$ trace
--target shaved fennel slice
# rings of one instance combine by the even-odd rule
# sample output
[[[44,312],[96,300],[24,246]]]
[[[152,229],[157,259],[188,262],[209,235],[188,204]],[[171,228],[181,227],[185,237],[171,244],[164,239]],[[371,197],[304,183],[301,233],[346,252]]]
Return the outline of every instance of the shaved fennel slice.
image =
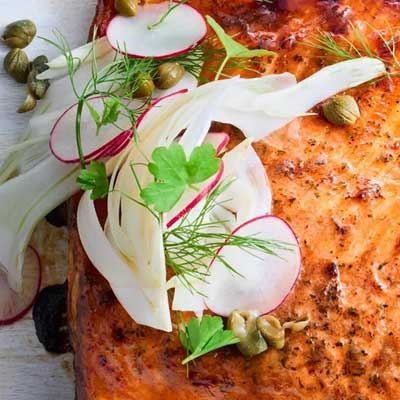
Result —
[[[168,281],[167,286],[168,290],[170,289],[174,289],[174,296],[172,304],[172,309],[176,311],[189,312],[195,312],[197,315],[200,314],[207,308],[204,301],[204,297],[199,294],[195,292],[191,292],[181,281],[178,276],[174,276]],[[197,289],[201,290],[205,284],[197,280],[190,277],[187,277],[191,285],[195,284]]]
[[[218,205],[213,209],[212,214],[214,220],[220,221],[224,221],[224,225],[231,231],[236,227],[244,222],[263,214],[270,214],[272,209],[272,196],[270,184],[263,165],[258,155],[251,145],[251,141],[247,139],[225,154],[223,160],[225,168],[222,180],[229,185],[221,194],[218,198]]]
[[[369,58],[360,58],[335,64],[322,69],[296,85],[272,92],[263,94],[254,92],[253,96],[227,94],[223,107],[216,109],[215,120],[219,122],[230,123],[238,127],[247,137],[258,139],[265,137],[270,133],[284,126],[296,117],[303,115],[310,109],[324,100],[340,92],[370,81],[381,76],[387,72],[384,65],[380,60]]]
[[[30,171],[7,182],[0,186],[0,201],[2,205],[0,209],[0,241],[2,245],[0,253],[0,262],[6,270],[10,285],[16,291],[20,290],[21,278],[21,271],[23,264],[25,251],[32,232],[38,221],[57,206],[74,194],[79,189],[75,183],[79,168],[66,166],[56,160],[52,157],[48,157]]]
[[[155,302],[155,296],[149,298],[146,294],[146,289],[147,282],[143,282],[140,275],[137,270],[137,265],[128,262],[116,249],[103,230],[97,216],[93,201],[90,199],[90,195],[87,191],[83,196],[80,202],[77,215],[77,221],[78,229],[81,241],[86,253],[93,264],[98,270],[109,282],[114,293],[122,305],[128,313],[137,323],[170,332],[172,328],[166,288],[165,284],[160,287],[155,289],[159,292],[159,301]],[[163,256],[163,247],[159,251]]]
[[[135,265],[136,275],[135,279],[139,281],[144,294],[157,310],[162,309],[167,297],[166,286],[166,268],[161,223],[146,208],[136,202],[140,200],[140,191],[137,186],[130,167],[130,162],[140,162],[145,161],[137,148],[133,148],[113,184],[113,192],[109,196],[109,204],[116,208],[110,211],[108,217],[112,235],[111,239],[115,241],[116,248],[131,252],[129,259]],[[147,180],[147,168],[136,168],[138,179]],[[128,243],[132,246],[126,249]]]
[[[79,67],[79,66],[89,62],[91,60],[93,47],[95,51],[96,58],[100,58],[109,53],[115,53],[105,37],[103,37],[95,40],[95,45],[93,46],[93,42],[90,42],[82,46],[71,51],[71,54],[74,60],[74,64],[75,68]],[[47,63],[49,69],[48,69],[37,76],[37,79],[56,79],[67,75],[68,71],[68,66],[67,61],[64,55],[61,55]]]

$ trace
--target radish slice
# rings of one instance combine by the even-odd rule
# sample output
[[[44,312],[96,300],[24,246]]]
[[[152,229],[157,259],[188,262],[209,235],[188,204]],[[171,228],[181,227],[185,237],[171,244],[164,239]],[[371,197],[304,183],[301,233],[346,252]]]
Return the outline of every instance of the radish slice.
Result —
[[[94,159],[99,157],[114,139],[131,128],[131,124],[130,119],[121,113],[116,124],[109,124],[100,128],[100,132],[96,135],[96,125],[91,115],[88,107],[84,106],[82,113],[81,124],[81,139],[83,152],[85,159]],[[79,162],[79,155],[77,149],[75,133],[76,113],[78,105],[75,104],[64,112],[55,124],[50,134],[50,148],[54,156],[60,161],[66,163],[75,163]],[[103,115],[104,105],[103,98],[97,97],[89,100],[91,106],[96,110],[99,115]]]
[[[170,211],[168,213],[166,219],[167,221],[166,226],[168,230],[178,221],[185,216],[199,204],[218,184],[221,180],[224,170],[224,166],[221,162],[221,166],[218,172],[212,177],[203,183],[202,183],[199,191],[196,191],[190,188],[186,190],[183,196],[176,206]]]
[[[86,158],[86,161],[90,161],[96,159],[112,157],[119,154],[123,150],[129,145],[130,141],[133,136],[133,130],[128,130],[123,132],[110,142],[103,147],[102,151],[98,152],[94,156],[90,158]]]
[[[0,326],[8,325],[22,318],[30,309],[34,303],[40,290],[41,280],[41,267],[40,258],[36,251],[31,247],[29,247],[26,252],[23,270],[23,281],[21,293],[18,293],[9,287],[7,275],[3,270],[0,270]]]
[[[233,274],[216,257],[210,267],[210,274],[206,301],[207,307],[218,315],[227,316],[235,309],[256,311],[259,315],[269,313],[281,305],[291,291],[299,275],[301,267],[301,255],[297,239],[293,231],[286,222],[275,216],[266,215],[250,220],[236,229],[233,234],[240,236],[254,236],[261,239],[285,242],[291,250],[274,249],[276,256],[258,252],[253,255],[237,247],[227,245],[221,248],[219,255],[232,265],[238,274]]]
[[[149,57],[159,59],[176,56],[187,52],[203,41],[207,33],[207,24],[203,16],[194,8],[186,4],[182,4],[174,9],[168,17],[159,25],[153,29],[149,29],[150,26],[158,22],[167,11],[171,4],[169,1],[157,4],[148,4],[138,7],[138,14],[133,18],[118,15],[112,19],[107,28],[107,38],[112,47],[116,50],[125,52],[128,56],[139,58]]]
[[[224,132],[209,132],[204,140],[204,144],[210,144],[216,149],[217,155],[221,155],[226,149],[226,147],[230,140],[230,135]]]

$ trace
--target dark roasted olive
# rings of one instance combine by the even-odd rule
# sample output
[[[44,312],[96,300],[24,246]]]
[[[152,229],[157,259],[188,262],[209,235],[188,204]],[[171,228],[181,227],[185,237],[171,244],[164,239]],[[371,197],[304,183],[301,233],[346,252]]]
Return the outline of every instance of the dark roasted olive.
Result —
[[[62,227],[67,225],[68,221],[68,207],[67,203],[62,203],[62,204],[49,213],[46,217],[47,222],[56,227]]]
[[[67,315],[67,283],[51,286],[44,288],[40,293],[33,309],[33,318],[37,336],[39,340],[47,351],[52,353],[63,354],[72,350],[68,326]]]

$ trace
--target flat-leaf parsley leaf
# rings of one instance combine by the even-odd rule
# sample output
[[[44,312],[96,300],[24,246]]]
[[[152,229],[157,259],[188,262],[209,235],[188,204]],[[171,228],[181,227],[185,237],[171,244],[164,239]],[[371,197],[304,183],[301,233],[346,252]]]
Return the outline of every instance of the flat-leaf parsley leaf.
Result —
[[[141,197],[148,206],[153,205],[156,211],[161,212],[166,212],[171,210],[179,201],[187,187],[195,184],[203,182],[214,175],[220,169],[221,161],[216,155],[216,151],[211,144],[206,144],[195,148],[188,161],[181,145],[175,143],[167,147],[159,147],[154,150],[152,154],[152,161],[148,165],[149,172],[154,176],[155,182],[150,183],[147,187],[141,190]]]
[[[107,176],[105,164],[101,162],[91,161],[88,169],[82,169],[77,179],[77,182],[82,190],[88,191],[92,191],[91,195],[91,199],[94,200],[106,197],[109,191],[109,184]]]
[[[193,317],[185,327],[179,332],[179,338],[184,348],[188,351],[189,355],[182,362],[182,364],[186,364],[195,359],[220,348],[238,343],[240,340],[229,330],[224,330],[222,317],[205,315],[201,320],[197,318]]]

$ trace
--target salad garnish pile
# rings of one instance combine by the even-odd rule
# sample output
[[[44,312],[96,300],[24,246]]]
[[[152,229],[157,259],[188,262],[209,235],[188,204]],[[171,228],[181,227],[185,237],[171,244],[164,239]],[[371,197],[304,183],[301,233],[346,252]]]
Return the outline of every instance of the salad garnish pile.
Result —
[[[0,172],[0,242],[0,261],[11,292],[22,293],[24,258],[32,231],[41,218],[80,190],[84,191],[77,211],[77,224],[82,244],[91,262],[107,280],[122,306],[137,323],[165,331],[173,331],[171,313],[191,312],[197,314],[187,324],[182,316],[178,337],[188,354],[184,364],[221,347],[234,344],[247,356],[258,354],[269,347],[283,347],[285,329],[302,330],[309,321],[292,321],[282,325],[269,314],[281,304],[291,291],[300,273],[301,257],[296,235],[286,222],[272,214],[272,192],[265,169],[252,145],[298,117],[305,116],[314,106],[338,93],[386,75],[385,63],[375,58],[361,57],[328,66],[300,82],[290,73],[242,78],[239,73],[252,71],[254,57],[267,62],[276,54],[265,50],[247,48],[228,35],[211,16],[205,17],[185,3],[165,2],[134,7],[134,17],[118,15],[110,22],[107,35],[77,49],[71,49],[65,37],[56,30],[54,40],[44,39],[59,49],[60,56],[35,73],[34,80],[51,83],[44,98],[39,102],[21,142],[9,150],[9,155]],[[229,148],[229,134],[212,131],[212,122],[230,124],[241,130],[247,139]],[[106,198],[108,215],[105,224],[100,223],[94,201]],[[174,293],[171,308],[167,294],[171,289]],[[216,33],[214,38],[206,39],[207,30]],[[223,317],[228,317],[228,329],[224,328]],[[216,316],[201,315],[210,311]],[[338,112],[349,115],[342,107]]]

